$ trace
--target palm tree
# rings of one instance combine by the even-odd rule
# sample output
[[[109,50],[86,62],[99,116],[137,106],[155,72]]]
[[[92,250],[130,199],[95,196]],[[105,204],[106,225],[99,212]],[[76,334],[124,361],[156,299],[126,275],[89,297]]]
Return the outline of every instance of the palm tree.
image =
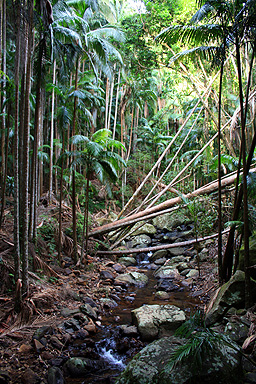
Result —
[[[78,164],[85,168],[86,186],[84,220],[81,257],[83,257],[84,243],[85,240],[85,252],[86,258],[88,251],[88,232],[89,228],[88,224],[89,212],[88,208],[89,200],[89,189],[90,181],[94,175],[104,184],[107,186],[108,193],[111,194],[110,182],[115,182],[118,177],[117,171],[119,170],[121,165],[126,166],[125,162],[121,156],[111,150],[113,149],[125,149],[122,143],[111,138],[111,131],[106,129],[100,129],[93,134],[90,139],[88,137],[81,135],[76,135],[71,138],[71,142],[75,145],[79,145],[82,149],[74,151],[72,155],[74,159],[73,164]]]
[[[195,15],[189,25],[183,26],[173,26],[169,27],[159,34],[158,39],[161,41],[175,41],[179,40],[197,43],[207,43],[207,45],[196,46],[177,55],[173,60],[189,54],[191,55],[198,54],[216,63],[216,59],[220,66],[219,106],[218,130],[219,134],[218,146],[219,170],[219,230],[218,260],[220,281],[227,277],[225,268],[222,268],[222,250],[221,227],[221,187],[220,179],[221,163],[220,140],[222,83],[224,68],[224,63],[228,50],[234,44],[236,48],[236,55],[238,71],[240,107],[241,111],[241,126],[242,138],[241,157],[243,157],[244,175],[243,183],[245,195],[244,194],[245,204],[244,216],[246,237],[248,237],[248,232],[247,228],[248,218],[246,212],[246,174],[245,137],[244,133],[245,127],[245,121],[243,109],[243,102],[241,70],[240,53],[240,46],[246,30],[245,16],[251,9],[250,15],[247,19],[253,20],[252,15],[256,12],[251,2],[243,3],[242,1],[224,2],[217,0],[199,1],[200,10]],[[246,246],[247,256],[249,251],[248,244],[248,239],[245,239]],[[202,23],[204,19],[216,22],[214,23]]]

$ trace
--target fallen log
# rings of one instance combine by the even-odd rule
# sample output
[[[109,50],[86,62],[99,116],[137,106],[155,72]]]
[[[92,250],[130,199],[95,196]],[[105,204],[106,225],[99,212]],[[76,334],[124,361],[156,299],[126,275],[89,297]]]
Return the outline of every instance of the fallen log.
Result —
[[[143,253],[155,251],[164,249],[168,249],[180,247],[183,247],[204,241],[215,238],[218,236],[218,232],[217,234],[210,235],[205,237],[201,237],[197,239],[193,239],[182,242],[175,243],[169,244],[162,244],[157,246],[142,248],[135,248],[122,250],[102,251],[98,251],[96,255],[118,255],[139,253]],[[229,229],[225,229],[227,230],[222,231],[222,234],[226,233],[230,230]]]
[[[166,213],[166,211],[182,202],[182,196],[179,196],[168,200],[158,205],[142,211],[122,219],[116,221],[112,223],[109,223],[99,227],[95,228],[89,233],[89,237],[103,234],[135,223],[143,219],[144,220],[155,217],[162,214]],[[191,193],[184,195],[185,199],[190,199],[197,196],[210,193],[216,191],[218,188],[218,180],[211,183],[196,190]],[[237,175],[236,173],[222,178],[221,183],[222,188],[232,184],[236,179]],[[252,168],[249,172],[256,172],[256,168]]]

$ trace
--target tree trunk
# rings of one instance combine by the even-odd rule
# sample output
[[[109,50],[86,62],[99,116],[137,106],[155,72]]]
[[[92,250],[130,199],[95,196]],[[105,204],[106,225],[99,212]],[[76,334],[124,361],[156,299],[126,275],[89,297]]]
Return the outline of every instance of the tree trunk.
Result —
[[[219,282],[221,285],[222,281],[222,208],[221,185],[221,118],[222,96],[222,86],[224,67],[224,62],[222,59],[220,73],[219,94],[218,117],[218,274]]]
[[[28,48],[27,53],[27,68],[26,73],[25,98],[25,108],[24,112],[25,116],[24,125],[23,148],[23,167],[22,180],[23,184],[22,197],[22,236],[21,240],[22,258],[22,289],[23,295],[28,295],[28,193],[29,171],[29,147],[30,125],[30,100],[31,78],[31,64],[32,50],[33,28],[33,0],[28,0],[28,34],[26,37],[28,42],[27,45]]]
[[[51,107],[51,119],[50,138],[50,147],[49,166],[49,202],[51,205],[53,190],[53,148],[54,128],[54,116],[55,108],[54,110],[55,104],[55,93],[54,88],[53,86],[52,92]],[[53,65],[53,85],[54,87],[55,86],[56,78],[56,60],[55,58]]]
[[[72,171],[72,211],[73,231],[73,255],[74,263],[77,263],[78,259],[77,250],[77,230],[76,203],[76,189],[75,170],[75,166]],[[76,135],[75,134],[76,120],[77,100],[77,96],[75,96],[74,99],[73,117],[72,132],[72,136]],[[76,63],[75,84],[75,90],[77,90],[78,86],[78,76],[79,60],[77,59]]]

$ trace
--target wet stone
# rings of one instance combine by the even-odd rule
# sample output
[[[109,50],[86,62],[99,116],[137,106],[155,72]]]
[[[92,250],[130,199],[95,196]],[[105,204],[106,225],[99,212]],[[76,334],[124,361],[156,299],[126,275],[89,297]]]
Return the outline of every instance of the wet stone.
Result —
[[[104,270],[102,271],[101,271],[100,275],[101,279],[108,280],[108,279],[112,281],[114,280],[114,274],[109,271],[105,270]]]
[[[63,374],[60,368],[56,367],[50,367],[48,371],[47,379],[48,383],[49,384],[64,384],[64,379]]]
[[[80,306],[80,311],[86,315],[94,320],[98,319],[97,318],[97,314],[95,310],[89,305],[91,304],[85,304]]]

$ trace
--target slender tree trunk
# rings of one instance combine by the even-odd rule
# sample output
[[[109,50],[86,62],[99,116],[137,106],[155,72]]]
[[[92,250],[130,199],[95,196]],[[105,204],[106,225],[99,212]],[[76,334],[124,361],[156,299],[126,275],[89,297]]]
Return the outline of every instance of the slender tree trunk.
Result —
[[[114,121],[113,132],[113,139],[115,139],[116,126],[117,122],[118,106],[119,97],[120,85],[121,74],[121,70],[119,67],[118,78],[116,94],[116,98],[115,111]]]
[[[81,260],[83,259],[84,247],[84,241],[85,243],[85,263],[87,263],[88,245],[88,238],[89,228],[88,224],[89,214],[89,187],[90,181],[88,173],[87,175],[86,189],[85,202],[84,220],[83,227],[82,243],[81,256]]]
[[[235,229],[234,227],[230,229],[223,259],[223,265],[222,270],[223,276],[223,280],[228,281],[232,274],[233,261],[234,249],[234,237]],[[241,205],[243,196],[243,186],[239,187],[239,178],[241,162],[243,151],[241,145],[238,167],[235,194],[234,205],[234,209],[232,218],[233,222],[237,220]],[[249,101],[250,86],[251,82],[252,73],[255,51],[255,44],[253,47],[252,56],[248,78],[247,83],[247,89],[246,94],[244,120],[244,124],[246,124],[246,119]],[[256,145],[256,130],[254,130],[254,134],[251,145],[247,160],[246,167],[246,176],[248,175],[254,152]]]
[[[8,168],[7,170],[8,156],[9,139],[10,133],[10,108],[8,108],[7,128],[6,139],[6,148],[7,148],[5,152],[5,163],[6,165],[5,170],[2,187],[1,207],[0,222],[0,229],[1,227],[3,222],[4,216],[4,212],[6,201],[6,188],[7,178],[7,174]]]
[[[109,110],[108,112],[109,100],[109,79],[107,76],[106,83],[106,90],[105,107],[105,129],[108,129],[108,114]]]
[[[2,104],[2,134],[1,143],[2,149],[1,147],[2,157],[2,174],[3,178],[6,173],[7,162],[4,160],[6,159],[5,150],[7,151],[8,149],[5,142],[6,132],[6,119],[5,115],[6,109],[5,105],[6,97],[6,75],[5,77],[6,71],[6,0],[3,0],[2,16],[2,22],[1,26],[2,30],[2,51],[3,49],[2,58],[3,82],[2,85],[2,98],[1,96]]]
[[[77,231],[76,204],[76,188],[75,171],[75,167],[73,167],[72,174],[72,206],[73,226],[73,248],[74,246],[73,254],[73,258],[75,263],[77,263],[78,259],[77,250]],[[76,120],[77,100],[77,96],[75,96],[74,99],[73,117],[72,132],[72,136],[76,135],[75,134]],[[78,86],[78,74],[79,62],[78,58],[76,63],[75,84],[75,90],[77,90]]]
[[[250,265],[249,248],[249,231],[248,208],[247,181],[246,164],[246,148],[245,125],[245,119],[243,107],[243,94],[242,81],[241,64],[239,43],[237,33],[236,36],[236,55],[238,71],[239,88],[239,92],[241,115],[242,146],[243,171],[243,190],[244,212],[243,216],[244,220],[244,257],[245,279],[245,305],[247,309],[251,303],[250,280],[250,274],[249,269]]]
[[[38,175],[38,157],[39,137],[40,121],[41,99],[41,93],[42,71],[42,66],[43,52],[42,41],[39,44],[39,62],[37,78],[36,85],[36,102],[35,109],[34,128],[34,132],[33,151],[31,168],[30,193],[30,210],[29,233],[29,239],[32,240],[34,230],[34,226],[36,226],[35,217],[35,208],[37,204],[37,197]]]
[[[110,131],[111,122],[111,118],[112,104],[113,96],[114,86],[115,74],[113,74],[113,77],[111,83],[110,90],[109,105],[108,120],[107,127]]]
[[[28,34],[27,36],[28,42],[26,80],[25,93],[25,116],[24,125],[23,148],[23,170],[22,179],[23,183],[22,200],[22,237],[21,241],[22,247],[22,289],[23,295],[28,294],[28,193],[29,171],[29,147],[30,125],[30,99],[31,77],[31,62],[32,50],[33,28],[33,0],[28,0]]]
[[[15,86],[15,109],[14,132],[14,277],[16,283],[20,277],[20,247],[19,212],[19,149],[19,97],[20,57],[20,41],[21,13],[21,9],[20,0],[18,0],[16,9],[17,13],[16,45],[15,60],[15,72],[14,76]],[[18,310],[20,307],[20,303],[17,303]]]
[[[62,210],[63,190],[63,181],[64,161],[65,141],[65,137],[64,126],[63,128],[62,142],[61,165],[60,185],[59,210],[59,231],[58,236],[59,234],[58,243],[58,260],[60,265],[61,265],[62,259],[61,255],[62,247]]]
[[[222,86],[224,67],[224,62],[222,59],[220,72],[219,95],[218,118],[218,272],[219,282],[221,285],[222,281],[222,210],[221,187],[221,122],[222,94]]]
[[[51,205],[53,190],[53,148],[54,128],[54,114],[55,108],[54,110],[55,104],[55,92],[53,87],[52,91],[51,108],[51,119],[50,138],[50,145],[49,174],[49,202]],[[53,86],[55,86],[56,78],[56,60],[54,60],[53,67]]]

